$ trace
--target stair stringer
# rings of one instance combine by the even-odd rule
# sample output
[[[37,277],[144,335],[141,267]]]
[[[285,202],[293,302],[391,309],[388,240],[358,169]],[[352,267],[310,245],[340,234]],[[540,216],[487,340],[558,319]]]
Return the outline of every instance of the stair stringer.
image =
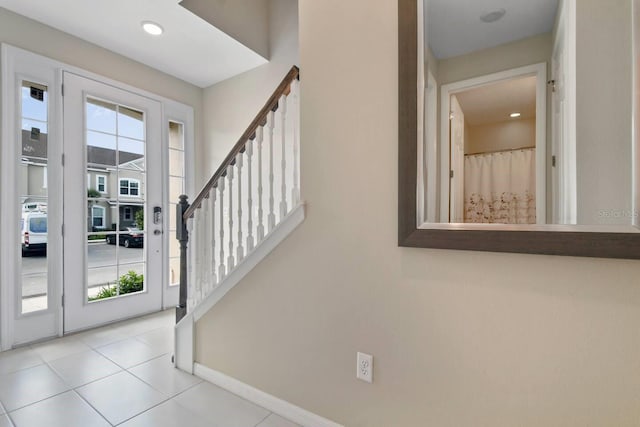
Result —
[[[301,202],[256,246],[254,250],[243,259],[230,274],[182,319],[174,327],[174,366],[190,374],[194,374],[195,350],[195,323],[207,313],[261,261],[304,221],[305,215],[305,205]]]

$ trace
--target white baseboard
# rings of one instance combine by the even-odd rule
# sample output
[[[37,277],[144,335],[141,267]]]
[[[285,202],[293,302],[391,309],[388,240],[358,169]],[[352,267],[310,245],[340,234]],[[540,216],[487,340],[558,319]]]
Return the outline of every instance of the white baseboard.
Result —
[[[237,380],[229,376],[198,363],[194,363],[193,369],[194,375],[218,386],[240,397],[304,427],[343,427],[343,426],[299,407]]]

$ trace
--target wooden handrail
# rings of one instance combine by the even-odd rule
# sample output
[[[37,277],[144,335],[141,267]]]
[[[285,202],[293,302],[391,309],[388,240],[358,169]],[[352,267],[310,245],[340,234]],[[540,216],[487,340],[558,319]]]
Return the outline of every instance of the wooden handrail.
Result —
[[[219,179],[226,175],[227,168],[235,163],[237,154],[243,152],[246,144],[248,140],[253,139],[258,128],[266,123],[269,112],[277,110],[280,97],[289,93],[292,82],[299,77],[299,67],[293,66],[259,112],[251,123],[247,128],[216,171],[193,201],[190,206],[184,213],[183,217],[185,221],[194,215],[195,211],[199,208],[203,200],[207,198],[212,188],[216,187]]]

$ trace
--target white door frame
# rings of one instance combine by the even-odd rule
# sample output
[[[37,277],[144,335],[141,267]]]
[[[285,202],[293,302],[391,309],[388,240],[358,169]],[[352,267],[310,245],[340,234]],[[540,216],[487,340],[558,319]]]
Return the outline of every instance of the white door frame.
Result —
[[[3,43],[1,43],[2,101],[2,144],[3,153],[0,171],[1,194],[0,219],[0,298],[0,351],[7,350],[30,340],[16,340],[16,289],[12,286],[19,272],[16,264],[18,249],[13,249],[7,244],[3,244],[11,236],[15,235],[15,242],[19,242],[17,228],[12,225],[19,223],[18,213],[6,208],[15,203],[13,196],[6,188],[12,189],[17,166],[8,160],[16,158],[5,150],[15,138],[16,126],[15,73],[23,69],[25,79],[34,74],[44,74],[49,87],[51,113],[49,119],[49,133],[55,136],[57,141],[62,141],[62,91],[61,84],[63,71],[67,71],[104,82],[162,102],[162,139],[164,148],[168,146],[168,121],[173,120],[185,124],[184,142],[185,146],[186,182],[187,195],[194,192],[194,154],[195,144],[194,111],[192,107],[74,66]],[[62,299],[62,259],[57,262],[59,268],[50,264],[49,277],[54,277],[56,282],[49,285],[50,301],[49,308],[54,316],[52,336],[61,336],[63,332]],[[164,299],[164,309],[177,304],[177,291],[173,290],[168,291],[168,274],[163,266],[163,291],[168,295]],[[57,184],[52,179],[60,179],[58,185],[62,186],[62,174],[56,178],[50,170],[48,185],[53,196],[52,186]],[[165,202],[164,211],[165,231],[169,220],[168,208]],[[168,240],[176,237],[164,233],[164,244],[168,254]],[[61,258],[63,251],[62,242],[60,238],[60,247],[55,251]],[[54,230],[55,217],[50,223],[49,230]],[[62,218],[61,202],[57,218]],[[62,231],[61,220],[56,229]],[[176,294],[176,301],[172,302],[172,294]],[[36,319],[36,315],[29,315],[28,319]],[[163,196],[167,201],[168,188]],[[168,155],[163,149],[163,159]]]
[[[547,74],[546,63],[538,63],[460,81],[441,86],[441,104],[440,153],[441,181],[440,188],[441,206],[440,219],[449,218],[449,184],[450,164],[449,135],[450,95],[489,84],[529,76],[536,76],[536,218],[538,224],[546,224],[546,103],[546,90]],[[437,167],[437,159],[430,159],[428,168]]]
[[[576,0],[561,0],[557,19],[552,56],[551,78],[555,80],[554,85],[563,98],[562,112],[562,123],[556,123],[556,110],[558,106],[553,98],[551,103],[552,115],[552,154],[556,156],[557,167],[552,169],[552,207],[553,223],[560,224],[577,224],[577,176],[576,133],[576,78],[577,74],[576,63]],[[562,76],[554,75],[556,64],[559,60]],[[555,129],[556,125],[561,128]]]
[[[427,89],[426,112],[426,138],[426,160],[422,165],[428,165],[431,158],[438,159],[437,110],[437,104],[438,84],[430,69],[428,71]],[[432,223],[438,222],[438,206],[437,191],[438,185],[437,181],[438,175],[437,167],[427,167],[426,175],[427,203],[426,210],[427,214],[426,221]]]
[[[465,128],[464,112],[455,94],[450,97],[451,103],[451,111],[449,118],[450,133],[448,138],[449,144],[450,162],[449,189],[449,214],[448,221],[452,223],[464,223],[464,150]],[[458,117],[455,113],[459,113]],[[461,136],[461,140],[457,137]],[[455,134],[458,130],[458,135]],[[457,129],[459,125],[461,128]]]

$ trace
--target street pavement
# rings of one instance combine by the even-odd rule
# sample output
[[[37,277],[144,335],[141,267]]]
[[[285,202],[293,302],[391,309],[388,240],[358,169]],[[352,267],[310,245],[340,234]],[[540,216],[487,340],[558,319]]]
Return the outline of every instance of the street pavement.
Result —
[[[135,271],[141,275],[144,270],[144,248],[126,248],[122,246],[109,245],[102,241],[88,244],[88,270],[89,288],[115,282],[119,276],[131,270]],[[47,282],[47,257],[42,254],[33,254],[22,258],[22,280],[23,298],[37,296],[46,294]]]

